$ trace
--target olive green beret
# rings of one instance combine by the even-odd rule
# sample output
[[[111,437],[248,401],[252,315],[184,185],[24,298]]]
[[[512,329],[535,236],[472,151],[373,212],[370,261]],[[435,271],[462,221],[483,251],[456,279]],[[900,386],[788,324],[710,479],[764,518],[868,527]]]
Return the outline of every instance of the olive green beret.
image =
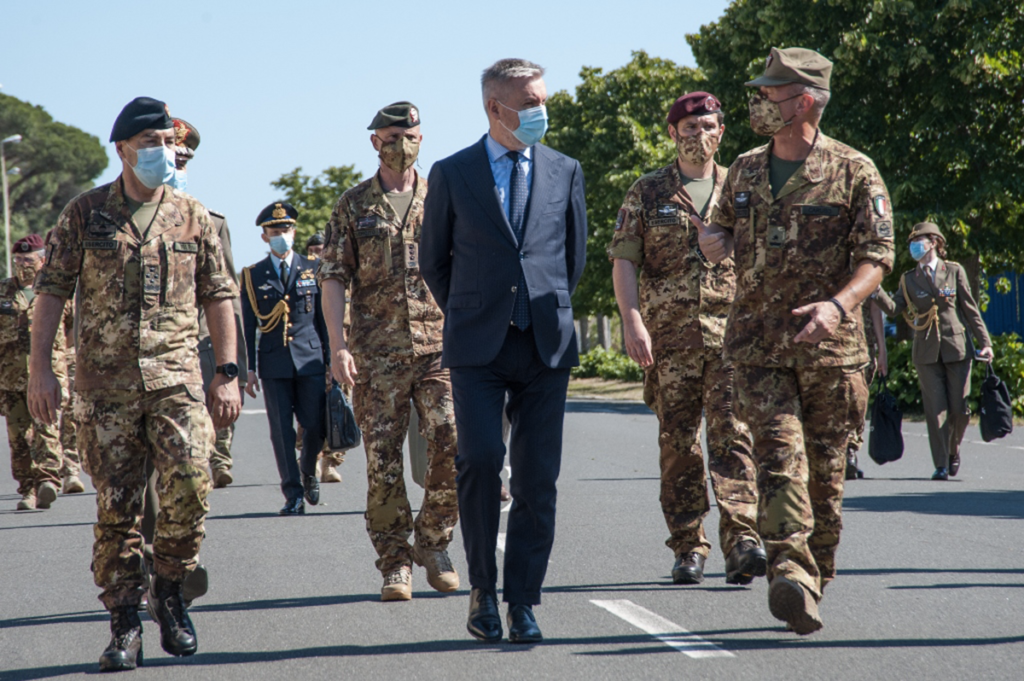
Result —
[[[795,47],[780,49],[773,47],[767,59],[764,74],[744,85],[753,87],[768,86],[777,86],[794,83],[810,86],[828,91],[830,87],[830,77],[833,63],[812,49]]]
[[[908,238],[908,242],[922,236],[935,236],[945,242],[945,239],[941,232],[936,224],[929,222],[915,224]]]
[[[375,130],[390,127],[411,128],[420,125],[420,116],[417,108],[411,102],[404,101],[391,104],[379,110],[367,130]]]

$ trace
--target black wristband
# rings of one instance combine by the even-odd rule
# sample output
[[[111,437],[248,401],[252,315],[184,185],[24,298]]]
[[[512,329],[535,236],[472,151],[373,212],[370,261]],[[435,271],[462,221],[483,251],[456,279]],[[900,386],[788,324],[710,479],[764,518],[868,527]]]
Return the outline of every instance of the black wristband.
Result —
[[[827,300],[831,303],[839,310],[841,316],[841,320],[845,319],[846,315],[846,312],[842,305],[833,297]]]

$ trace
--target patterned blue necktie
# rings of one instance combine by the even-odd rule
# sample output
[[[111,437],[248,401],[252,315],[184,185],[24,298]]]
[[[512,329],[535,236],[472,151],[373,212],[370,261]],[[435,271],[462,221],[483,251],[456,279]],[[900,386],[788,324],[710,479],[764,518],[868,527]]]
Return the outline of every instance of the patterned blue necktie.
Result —
[[[512,160],[513,164],[510,180],[509,201],[509,221],[520,247],[522,251],[525,210],[528,196],[528,189],[526,176],[519,164],[519,152],[509,151],[506,155]],[[523,330],[527,329],[531,323],[531,315],[527,285],[524,273],[521,265],[519,279],[517,285],[511,322],[517,327]],[[521,252],[520,261],[524,258]]]

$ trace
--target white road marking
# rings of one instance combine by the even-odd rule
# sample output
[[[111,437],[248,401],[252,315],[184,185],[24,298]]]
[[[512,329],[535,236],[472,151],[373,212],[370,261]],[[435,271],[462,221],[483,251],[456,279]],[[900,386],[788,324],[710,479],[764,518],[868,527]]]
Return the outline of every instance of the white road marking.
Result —
[[[512,505],[512,501],[509,501],[506,505],[501,508],[501,513],[507,513]],[[510,466],[506,465],[504,469],[506,473],[509,478],[511,477],[511,471]],[[503,542],[502,545],[503,547]]]
[[[265,414],[267,413],[266,409],[242,409],[240,414]]]
[[[591,600],[590,602],[606,610],[661,641],[667,645],[692,658],[731,658],[735,655],[691,633],[672,622],[628,600]]]
[[[506,533],[499,532],[497,536],[497,548],[504,553],[505,552],[506,538]]]

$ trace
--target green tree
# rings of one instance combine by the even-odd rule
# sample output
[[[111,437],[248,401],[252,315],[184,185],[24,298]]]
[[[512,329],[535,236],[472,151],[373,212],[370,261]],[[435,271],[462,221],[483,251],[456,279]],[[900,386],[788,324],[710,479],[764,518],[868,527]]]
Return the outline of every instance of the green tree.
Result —
[[[62,209],[73,197],[92,186],[93,180],[101,174],[108,164],[108,157],[98,138],[72,126],[57,122],[40,106],[34,106],[10,95],[0,94],[0,139],[17,134],[23,137],[20,143],[3,145],[8,169],[18,167],[18,174],[9,174],[12,241],[29,233],[46,234],[55,224]],[[0,257],[0,270],[4,259]]]
[[[323,231],[338,200],[345,191],[362,181],[362,174],[356,171],[353,165],[329,167],[316,177],[303,174],[300,166],[271,182],[271,186],[283,192],[285,200],[297,208],[299,212],[297,224],[296,249],[303,254],[306,240],[317,231]]]
[[[605,250],[611,239],[618,210],[631,184],[642,175],[669,163],[675,154],[675,147],[668,135],[665,118],[675,99],[685,92],[704,87],[699,72],[667,60],[651,57],[645,51],[635,51],[629,64],[605,74],[600,68],[584,67],[574,96],[565,91],[556,92],[547,102],[551,126],[545,138],[546,144],[580,161],[586,182],[589,234],[587,249],[587,266],[574,298],[574,310],[578,316],[617,313],[611,277],[611,268]]]
[[[947,236],[950,258],[963,262],[977,285],[981,269],[996,274],[1009,270],[1024,271],[1024,174],[1024,118],[1021,114],[1024,87],[1024,8],[1018,0],[817,0],[736,0],[719,20],[686,37],[712,91],[719,95],[732,119],[745,119],[749,91],[741,83],[761,73],[770,47],[800,46],[815,49],[833,61],[832,98],[821,123],[825,133],[862,150],[875,160],[892,195],[897,233],[898,265],[886,283],[890,289],[896,285],[899,273],[911,267],[905,240],[913,223],[925,220],[937,222]],[[723,146],[726,159],[766,141],[738,124]]]

